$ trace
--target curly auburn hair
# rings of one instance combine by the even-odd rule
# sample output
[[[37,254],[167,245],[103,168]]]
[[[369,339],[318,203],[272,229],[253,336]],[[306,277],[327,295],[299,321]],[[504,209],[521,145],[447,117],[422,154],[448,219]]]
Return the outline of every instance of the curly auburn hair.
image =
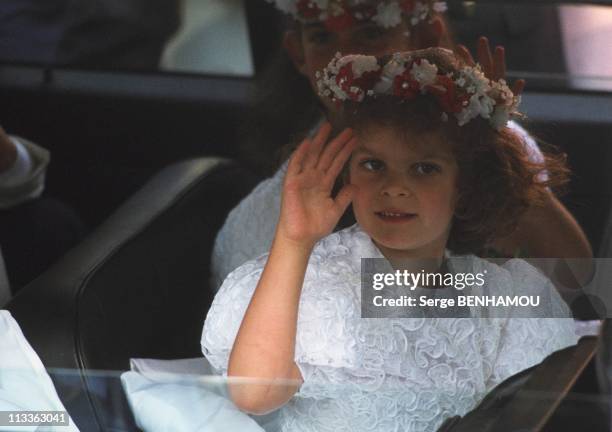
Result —
[[[334,123],[336,128],[352,127],[358,134],[373,126],[392,127],[400,133],[414,135],[439,132],[448,139],[459,169],[458,186],[459,197],[456,207],[447,247],[456,253],[477,253],[490,246],[493,241],[509,235],[516,229],[520,217],[530,206],[540,203],[549,192],[548,188],[557,188],[567,183],[569,176],[564,154],[549,152],[543,154],[543,158],[535,158],[531,155],[527,144],[518,132],[508,127],[495,131],[486,120],[479,117],[460,127],[452,115],[445,122],[442,118],[442,112],[435,98],[425,94],[407,102],[391,96],[380,96],[365,99],[362,103],[346,102],[342,113]]]

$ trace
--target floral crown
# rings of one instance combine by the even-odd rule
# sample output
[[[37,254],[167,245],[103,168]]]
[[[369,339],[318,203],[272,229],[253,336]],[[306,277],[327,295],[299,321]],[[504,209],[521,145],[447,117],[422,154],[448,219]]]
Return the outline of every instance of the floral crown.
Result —
[[[441,13],[447,10],[446,1],[426,0],[298,0],[266,0],[275,4],[280,11],[290,14],[300,22],[323,22],[329,30],[341,30],[349,27],[358,22],[372,21],[384,28],[394,27],[401,23],[403,14],[408,17],[411,25],[415,26],[420,22],[430,19],[435,12]]]
[[[479,65],[458,67],[453,52],[439,47],[425,50],[394,54],[390,57],[378,58],[373,56],[357,55],[340,56],[339,52],[323,71],[316,74],[319,94],[339,103],[345,101],[361,102],[367,97],[375,97],[379,95],[390,95],[405,101],[414,99],[419,95],[430,94],[436,99],[442,111],[442,120],[447,121],[450,115],[454,115],[459,126],[463,126],[471,120],[479,116],[489,121],[492,127],[498,130],[505,126],[510,118],[520,115],[518,111],[520,96],[514,94],[503,79],[496,81],[488,79],[482,71]],[[449,63],[448,73],[442,72],[436,63],[444,64]],[[424,57],[436,58],[431,61]]]

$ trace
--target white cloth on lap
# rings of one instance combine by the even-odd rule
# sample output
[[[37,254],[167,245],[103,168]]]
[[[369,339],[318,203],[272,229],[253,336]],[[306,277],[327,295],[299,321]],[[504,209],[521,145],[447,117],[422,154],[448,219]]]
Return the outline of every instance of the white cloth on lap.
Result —
[[[131,359],[132,371],[122,374],[121,380],[137,424],[144,432],[188,432],[192,431],[221,432],[232,431],[263,432],[262,428],[252,419],[237,408],[227,397],[225,380],[214,376],[203,376],[202,373],[210,373],[211,368],[207,360],[203,358],[193,359],[175,360]]]
[[[212,368],[207,360],[203,357],[195,358],[168,360],[155,359],[135,358],[130,359],[130,367],[131,371],[140,373],[144,375],[166,373],[192,375],[197,375],[201,376],[213,374]]]
[[[18,325],[9,312],[4,310],[0,310],[0,411],[66,411],[58,396],[53,384],[41,361],[27,341]],[[79,432],[76,426],[70,418],[69,426],[29,427],[19,427],[18,430],[44,432]],[[0,426],[0,431],[15,430],[15,427],[6,427]]]

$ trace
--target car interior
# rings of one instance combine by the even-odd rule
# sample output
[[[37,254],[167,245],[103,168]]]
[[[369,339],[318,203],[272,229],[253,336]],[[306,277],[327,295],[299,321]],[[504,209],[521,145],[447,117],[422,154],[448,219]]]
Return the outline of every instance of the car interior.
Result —
[[[176,359],[202,357],[200,339],[203,323],[215,294],[210,285],[210,258],[215,237],[230,210],[267,175],[241,147],[250,114],[258,109],[255,93],[260,79],[279,48],[283,21],[265,0],[205,1],[203,9],[181,18],[186,30],[168,44],[158,68],[115,65],[103,55],[72,61],[0,58],[0,120],[4,129],[46,147],[52,154],[45,193],[72,205],[88,227],[86,238],[16,294],[7,306],[50,374],[62,402],[82,431],[138,431],[121,386],[120,373],[130,369],[130,358]],[[612,37],[612,2],[490,1],[449,1],[449,22],[456,39],[474,50],[478,35],[506,48],[509,79],[526,78],[527,85],[522,97],[523,125],[536,136],[565,152],[572,171],[571,182],[560,198],[585,231],[597,259],[612,258],[612,61],[600,63],[608,68],[596,77],[574,51],[590,41],[583,33],[570,37],[566,28],[573,21],[569,12],[596,14],[600,28],[594,25],[600,38]],[[611,430],[609,394],[612,384],[612,323],[604,318],[599,336],[583,336],[577,345],[553,354],[540,364],[505,380],[469,414],[448,419],[438,431],[508,431]],[[199,49],[207,53],[212,43],[228,43],[220,52],[231,52],[234,60],[213,59],[200,65],[189,61]],[[181,40],[197,34],[206,42],[195,48]],[[223,36],[224,25],[232,38]]]

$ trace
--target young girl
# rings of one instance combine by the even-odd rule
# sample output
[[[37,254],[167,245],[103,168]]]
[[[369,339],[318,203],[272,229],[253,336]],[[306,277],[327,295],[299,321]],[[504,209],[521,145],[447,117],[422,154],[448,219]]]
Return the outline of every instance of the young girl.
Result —
[[[489,81],[478,68],[464,66],[447,50],[433,49],[385,57],[351,56],[334,59],[318,78],[321,94],[345,107],[334,120],[339,125],[351,125],[326,145],[332,127],[325,123],[314,138],[304,140],[290,159],[284,182],[280,216],[270,253],[247,263],[228,275],[206,318],[202,340],[203,352],[213,366],[225,375],[255,379],[241,384],[230,383],[230,395],[239,408],[260,415],[279,408],[279,430],[332,431],[385,430],[434,431],[449,416],[465,414],[503,379],[542,361],[547,355],[576,342],[571,318],[538,318],[570,315],[552,284],[534,268],[519,260],[510,260],[501,267],[471,255],[451,256],[445,248],[468,253],[498,230],[511,229],[521,212],[547,191],[538,174],[545,164],[531,161],[520,138],[505,125],[519,102],[503,81]],[[513,296],[528,291],[547,300],[543,308],[522,311],[467,308],[456,312],[461,318],[361,318],[361,258],[384,258],[396,269],[407,264],[417,272],[425,261],[436,265],[428,271],[444,267],[452,273],[487,274],[483,293]],[[330,235],[350,202],[358,224]],[[546,164],[551,184],[563,170],[552,159]],[[334,184],[346,163],[341,189],[333,195]]]
[[[366,54],[379,56],[394,52],[438,46],[452,47],[450,39],[440,12],[443,2],[428,0],[409,1],[381,0],[338,1],[334,0],[274,0],[278,8],[292,15],[283,36],[283,49],[278,61],[271,68],[273,72],[253,113],[252,126],[248,130],[250,149],[247,155],[252,165],[271,168],[270,173],[276,171],[273,176],[261,182],[228,216],[215,241],[212,257],[212,286],[216,291],[228,274],[240,265],[270,250],[280,211],[280,199],[283,179],[287,165],[286,158],[282,158],[280,170],[277,155],[279,148],[293,148],[317,123],[334,116],[336,105],[317,95],[315,72],[325,67],[337,52],[345,54]],[[528,210],[520,222],[517,231],[507,238],[497,237],[492,247],[513,255],[518,248],[534,257],[577,257],[590,256],[590,248],[585,236],[572,216],[551,193],[541,204]],[[488,77],[495,80],[505,77],[504,50],[499,47],[492,54],[485,39],[480,39],[478,59]],[[524,141],[533,160],[541,160],[541,154],[534,140],[529,138]],[[511,127],[521,129],[516,123],[510,122]],[[521,81],[514,93],[520,93]],[[463,49],[464,56],[469,58],[469,53]]]

